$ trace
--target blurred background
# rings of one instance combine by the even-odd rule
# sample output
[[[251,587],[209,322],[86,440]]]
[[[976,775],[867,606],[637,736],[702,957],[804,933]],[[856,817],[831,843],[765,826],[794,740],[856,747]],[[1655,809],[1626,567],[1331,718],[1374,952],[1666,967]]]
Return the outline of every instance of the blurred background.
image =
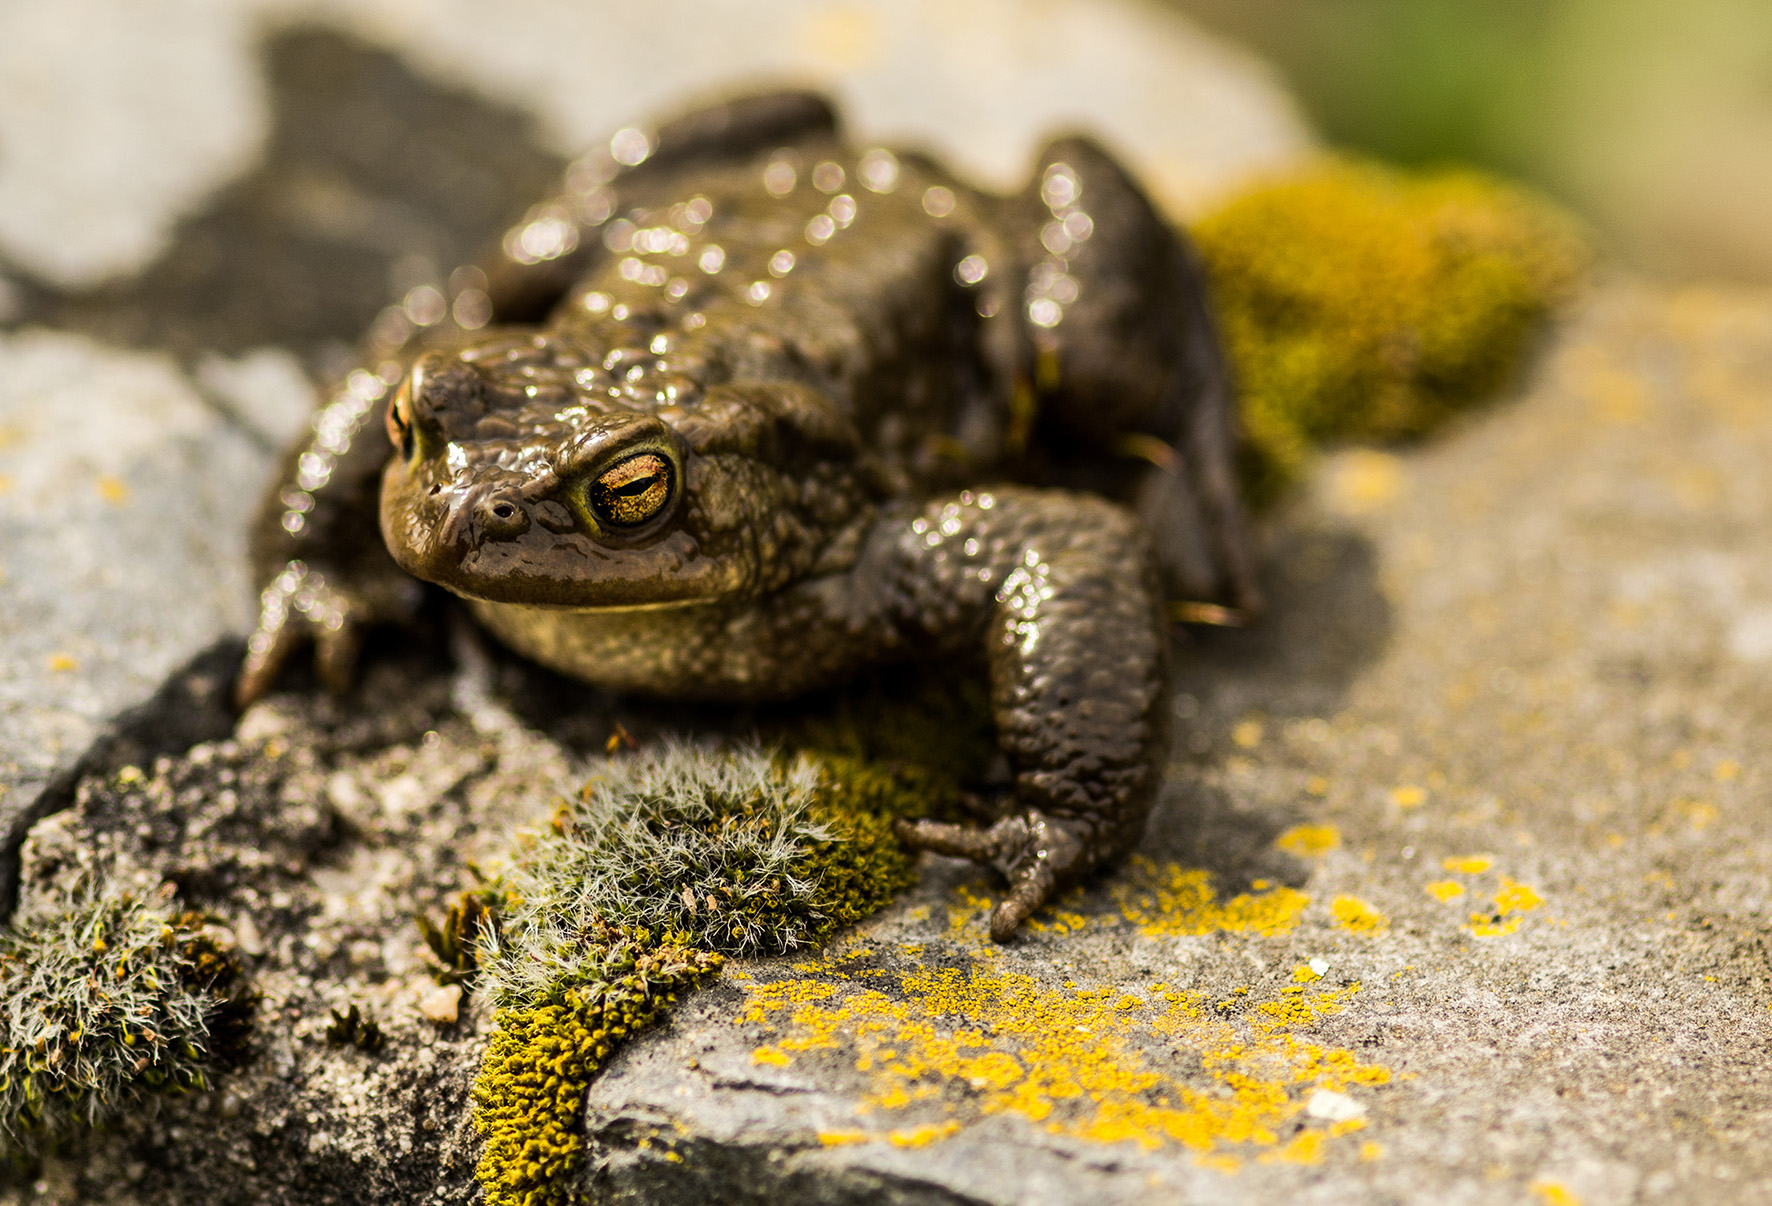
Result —
[[[1406,164],[1471,163],[1523,178],[1588,218],[1609,253],[1658,276],[1772,281],[1772,4],[1762,0],[1168,0],[1179,10],[1261,54],[1277,67],[1325,140]]]
[[[1079,125],[1103,133],[1179,218],[1194,219],[1255,176],[1285,168],[1323,143],[1409,166],[1464,162],[1525,180],[1585,217],[1607,258],[1661,278],[1772,282],[1772,4],[1765,0],[648,0],[156,0],[0,0],[0,324],[33,318],[142,342],[118,326],[72,316],[35,286],[84,295],[159,265],[198,280],[199,260],[175,251],[230,186],[237,212],[264,227],[265,255],[309,235],[390,268],[408,254],[448,258],[498,220],[558,164],[619,124],[736,87],[783,79],[833,90],[860,136],[926,145],[988,185],[1014,187],[1040,137]],[[405,147],[452,146],[464,170],[533,152],[534,163],[490,172],[511,187],[451,219],[451,237],[419,236],[410,213],[426,188],[458,199],[433,171],[374,181]],[[186,292],[198,300],[265,257],[230,245],[205,260],[215,271]],[[342,288],[313,303],[341,338],[365,317]],[[269,322],[229,340],[281,338],[288,329]]]

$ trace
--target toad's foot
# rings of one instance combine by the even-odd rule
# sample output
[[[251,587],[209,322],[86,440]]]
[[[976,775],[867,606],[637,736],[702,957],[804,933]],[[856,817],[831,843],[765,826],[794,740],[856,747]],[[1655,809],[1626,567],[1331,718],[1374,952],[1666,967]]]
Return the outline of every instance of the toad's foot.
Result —
[[[323,683],[333,691],[344,691],[350,684],[366,628],[374,622],[409,617],[418,605],[421,587],[411,579],[392,580],[366,592],[334,581],[302,560],[291,560],[260,593],[260,616],[247,644],[247,655],[234,691],[237,705],[243,708],[263,697],[282,669],[304,644],[314,643],[316,668]]]
[[[1007,943],[1023,922],[1058,892],[1083,877],[1097,864],[1087,853],[1093,846],[1083,823],[1049,816],[1036,809],[1025,809],[986,828],[926,820],[897,822],[896,831],[900,840],[913,848],[966,859],[996,868],[1009,881],[1010,893],[992,911],[990,930],[993,941]]]

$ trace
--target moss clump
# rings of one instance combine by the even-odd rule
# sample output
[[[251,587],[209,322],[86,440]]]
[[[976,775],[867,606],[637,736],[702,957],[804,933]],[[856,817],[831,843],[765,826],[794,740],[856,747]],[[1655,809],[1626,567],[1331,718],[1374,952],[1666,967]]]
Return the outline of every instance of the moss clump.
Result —
[[[910,861],[890,835],[891,814],[907,794],[892,773],[834,760],[844,775],[804,755],[788,763],[753,749],[720,756],[690,746],[670,746],[657,755],[609,760],[555,816],[553,834],[535,843],[506,878],[504,886],[514,900],[492,945],[513,948],[491,971],[500,998],[533,996],[562,977],[572,977],[584,927],[597,920],[679,935],[696,947],[736,955],[774,954],[816,944],[837,926],[877,908],[908,882]]]
[[[1513,371],[1539,322],[1574,289],[1583,268],[1584,250],[1569,221],[1543,202],[1477,173],[1458,171],[1409,175],[1366,164],[1330,159],[1298,174],[1247,191],[1192,230],[1208,268],[1222,328],[1239,384],[1250,457],[1250,485],[1258,500],[1271,499],[1301,468],[1313,443],[1334,440],[1388,440],[1419,435],[1497,387]]]
[[[482,931],[492,925],[496,910],[503,902],[501,892],[494,887],[483,886],[463,893],[448,908],[441,923],[435,923],[421,913],[416,918],[416,924],[437,965],[432,970],[433,978],[441,985],[464,984],[471,979],[477,967],[479,938]]]
[[[169,892],[146,899],[120,891],[72,896],[61,911],[13,923],[0,938],[0,1147],[35,1154],[80,1129],[102,1125],[144,1093],[179,1093],[208,1087],[206,1068],[237,1040],[250,1000],[230,991],[237,978],[237,965],[202,934],[203,918],[171,911]]]
[[[538,997],[519,997],[496,1012],[496,1027],[474,1087],[475,1123],[487,1142],[477,1170],[489,1206],[551,1206],[568,1201],[568,1186],[585,1144],[576,1123],[590,1080],[623,1039],[655,1021],[680,992],[720,965],[721,956],[668,939],[658,940],[648,931],[593,922],[586,928],[573,976],[552,984]]]
[[[386,1036],[377,1022],[363,1013],[357,1004],[351,1003],[346,1010],[332,1009],[330,1021],[325,1031],[325,1037],[329,1043],[342,1046],[352,1046],[362,1051],[373,1053],[385,1046]]]
[[[475,1085],[476,1123],[487,1144],[477,1172],[490,1206],[549,1206],[563,1201],[583,1148],[577,1117],[590,1079],[623,1039],[657,1019],[675,996],[718,967],[726,954],[767,955],[807,947],[881,907],[913,879],[912,861],[890,833],[894,817],[920,814],[942,801],[937,781],[919,772],[840,758],[787,760],[752,749],[722,755],[689,746],[669,746],[658,754],[610,760],[557,812],[552,826],[525,849],[498,888],[506,902],[495,924],[480,924],[480,975],[498,1010],[494,1035]]]

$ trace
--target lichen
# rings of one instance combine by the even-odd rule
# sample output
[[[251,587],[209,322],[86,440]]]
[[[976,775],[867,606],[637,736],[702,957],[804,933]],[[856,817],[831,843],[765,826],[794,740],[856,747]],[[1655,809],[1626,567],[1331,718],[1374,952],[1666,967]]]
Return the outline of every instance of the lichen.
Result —
[[[1388,918],[1378,909],[1360,898],[1349,895],[1340,895],[1334,898],[1331,907],[1332,915],[1339,926],[1352,932],[1364,934],[1383,934],[1390,928]]]
[[[69,896],[57,912],[37,911],[0,934],[0,1150],[34,1155],[83,1128],[99,1127],[146,1093],[174,1094],[208,1088],[211,1065],[239,1044],[250,999],[236,990],[237,966],[205,933],[201,916],[173,911],[170,889],[146,898],[117,890],[81,890]]]
[[[1256,892],[1239,894],[1221,903],[1208,872],[1172,864],[1157,864],[1136,855],[1123,878],[1112,886],[1124,917],[1146,937],[1189,936],[1220,932],[1278,936],[1296,928],[1311,898],[1290,887],[1261,884]]]
[[[1357,1128],[1357,1123],[1281,1136],[1296,1127],[1313,1090],[1385,1085],[1392,1077],[1387,1067],[1362,1062],[1353,1052],[1313,1043],[1302,1034],[1347,1007],[1360,990],[1358,981],[1320,991],[1289,984],[1272,997],[1213,1003],[1200,994],[1156,983],[1135,992],[1113,986],[1047,985],[1001,968],[997,952],[982,944],[973,948],[971,968],[918,967],[899,976],[897,993],[857,986],[833,964],[819,974],[747,985],[751,999],[739,1023],[773,1028],[777,1039],[753,1052],[756,1063],[777,1064],[839,1055],[868,1079],[857,1112],[875,1128],[821,1132],[822,1144],[938,1142],[979,1118],[1002,1113],[1093,1143],[1133,1142],[1149,1150],[1177,1143],[1224,1169],[1241,1162],[1234,1149],[1249,1144],[1281,1159],[1315,1162],[1327,1141]],[[1148,1060],[1150,1050],[1192,1051],[1209,1086],[1186,1083]],[[892,1125],[907,1112],[919,1120]]]
[[[1513,373],[1541,320],[1572,292],[1583,270],[1584,251],[1571,223],[1546,203],[1483,175],[1462,170],[1409,175],[1367,163],[1332,158],[1242,193],[1194,227],[1240,391],[1249,458],[1248,481],[1257,500],[1272,499],[1302,468],[1312,447],[1327,441],[1387,441],[1420,435],[1494,390]]]
[[[944,800],[940,781],[920,771],[837,757],[787,759],[754,748],[722,753],[670,744],[657,752],[608,760],[527,844],[496,888],[502,904],[495,920],[478,921],[480,981],[497,1007],[495,1032],[475,1085],[476,1123],[487,1144],[477,1172],[490,1206],[549,1206],[562,1201],[584,1147],[577,1118],[589,1081],[622,1041],[659,1017],[677,995],[720,966],[725,954],[778,954],[809,947],[882,906],[913,880],[913,863],[890,833],[894,817],[921,814]]]
[[[1466,926],[1474,936],[1493,937],[1510,935],[1518,931],[1523,921],[1523,915],[1540,907],[1543,903],[1542,898],[1532,887],[1503,875],[1500,879],[1500,888],[1495,892],[1491,907],[1485,912],[1471,913]]]

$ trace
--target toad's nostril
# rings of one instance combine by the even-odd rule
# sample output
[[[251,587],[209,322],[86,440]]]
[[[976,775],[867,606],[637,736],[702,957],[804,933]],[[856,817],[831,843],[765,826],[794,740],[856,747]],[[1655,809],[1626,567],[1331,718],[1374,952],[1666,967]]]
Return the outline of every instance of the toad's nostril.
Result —
[[[504,493],[481,499],[475,509],[478,527],[485,537],[495,539],[509,539],[520,535],[528,529],[530,521],[528,513],[512,498]]]

